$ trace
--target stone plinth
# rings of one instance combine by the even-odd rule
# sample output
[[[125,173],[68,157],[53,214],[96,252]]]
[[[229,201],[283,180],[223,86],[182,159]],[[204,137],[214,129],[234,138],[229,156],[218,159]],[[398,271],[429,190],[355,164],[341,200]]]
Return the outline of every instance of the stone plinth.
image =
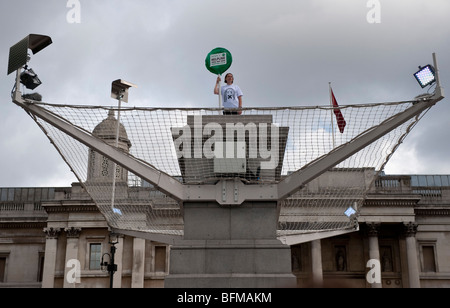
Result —
[[[277,203],[273,202],[249,202],[237,207],[222,207],[215,203],[184,203],[185,233],[184,240],[171,247],[170,273],[165,280],[165,287],[174,288],[263,288],[296,287],[296,278],[291,272],[291,258],[290,247],[281,243],[276,237],[276,227],[278,219]]]
[[[259,200],[255,202],[245,202],[239,205],[221,205],[217,202],[184,202],[182,210],[184,221],[184,238],[171,247],[169,275],[165,279],[165,287],[174,288],[263,288],[296,287],[296,279],[291,270],[291,256],[290,247],[281,243],[277,238],[276,232],[279,216],[278,202]],[[187,116],[187,126],[172,129],[174,143],[179,155],[179,163],[184,183],[200,183],[199,185],[223,181],[223,187],[228,187],[227,181],[241,180],[245,183],[254,183],[279,180],[281,171],[289,128],[272,124],[272,115],[230,116]],[[223,190],[225,194],[233,194],[234,197],[244,195],[251,184],[239,188]]]

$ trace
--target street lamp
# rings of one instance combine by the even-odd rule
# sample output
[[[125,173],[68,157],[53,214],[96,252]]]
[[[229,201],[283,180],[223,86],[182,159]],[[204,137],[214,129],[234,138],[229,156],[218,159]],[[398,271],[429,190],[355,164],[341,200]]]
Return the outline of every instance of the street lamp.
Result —
[[[111,245],[110,249],[110,253],[104,253],[100,264],[101,266],[101,270],[109,272],[110,278],[110,288],[113,288],[113,280],[114,274],[117,270],[117,264],[115,264],[115,255],[116,249],[115,245],[118,244],[119,240],[118,234],[111,232],[109,236],[109,244]],[[106,254],[109,258],[109,263],[106,261],[104,261],[104,257]]]

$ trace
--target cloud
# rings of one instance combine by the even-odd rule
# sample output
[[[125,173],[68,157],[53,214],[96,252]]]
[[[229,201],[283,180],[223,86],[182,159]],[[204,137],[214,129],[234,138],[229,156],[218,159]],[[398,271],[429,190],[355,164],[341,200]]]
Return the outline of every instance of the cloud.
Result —
[[[31,59],[30,65],[39,75],[43,83],[38,89],[46,101],[53,103],[107,105],[117,104],[109,97],[111,81],[121,78],[139,85],[130,95],[130,104],[157,107],[217,107],[217,98],[213,93],[215,77],[204,68],[205,57],[210,50],[219,46],[229,49],[233,55],[233,64],[230,70],[234,73],[236,82],[244,91],[244,107],[323,105],[329,104],[328,82],[332,82],[334,91],[341,105],[411,99],[422,92],[411,75],[419,66],[430,63],[432,51],[438,54],[442,80],[445,87],[450,79],[450,61],[446,56],[450,51],[450,22],[446,14],[450,9],[450,2],[443,0],[381,1],[381,24],[367,23],[367,1],[356,0],[342,1],[321,0],[295,1],[242,1],[232,0],[224,2],[205,0],[181,1],[156,1],[81,0],[81,24],[68,24],[66,18],[67,12],[66,1],[48,0],[36,2],[18,0],[0,3],[0,24],[3,28],[0,55],[6,69],[9,47],[30,33],[48,34],[53,38],[53,44]],[[36,173],[30,159],[17,159],[26,157],[31,146],[36,157],[54,157],[54,151],[45,138],[34,138],[41,132],[23,111],[11,104],[9,96],[15,76],[0,75],[0,87],[4,101],[0,106],[0,113],[5,121],[0,121],[0,138],[3,151],[3,165],[18,179],[12,183],[10,175],[1,177],[0,185],[27,183]],[[450,110],[444,101],[431,109],[401,146],[415,151],[399,152],[424,166],[420,169],[404,165],[394,170],[450,173],[450,167],[445,156],[448,151],[445,134],[450,128],[450,124],[445,116]],[[39,174],[40,179],[55,178],[49,167]],[[17,123],[29,128],[21,136]],[[47,164],[55,164],[57,158]]]

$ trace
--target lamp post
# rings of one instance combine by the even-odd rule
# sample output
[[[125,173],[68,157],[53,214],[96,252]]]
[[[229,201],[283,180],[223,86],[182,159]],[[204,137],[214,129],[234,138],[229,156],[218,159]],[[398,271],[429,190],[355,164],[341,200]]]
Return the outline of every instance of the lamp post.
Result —
[[[107,253],[103,254],[101,262],[101,270],[109,272],[110,278],[110,288],[113,288],[113,280],[114,274],[117,270],[117,264],[115,264],[115,253],[117,249],[115,246],[119,241],[118,235],[115,233],[111,232],[109,236],[109,244],[111,245],[110,249],[110,253]],[[103,260],[105,255],[108,255],[109,259],[109,263]]]

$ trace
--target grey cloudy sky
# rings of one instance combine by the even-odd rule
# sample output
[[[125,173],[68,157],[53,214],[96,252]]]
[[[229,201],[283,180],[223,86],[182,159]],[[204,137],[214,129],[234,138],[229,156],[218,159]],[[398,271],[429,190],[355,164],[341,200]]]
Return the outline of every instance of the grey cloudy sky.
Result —
[[[0,55],[4,65],[4,74],[0,74],[0,91],[2,99],[0,106],[0,187],[33,186],[68,186],[76,179],[41,131],[25,112],[11,102],[10,94],[14,81],[14,74],[6,76],[9,47],[30,33],[44,34],[52,37],[53,44],[32,58],[30,65],[38,74],[43,83],[38,89],[46,102],[62,104],[111,105],[116,103],[109,97],[111,81],[120,78],[139,85],[130,96],[130,104],[138,106],[167,107],[217,107],[217,98],[212,94],[215,78],[204,66],[205,56],[215,47],[226,47],[233,55],[233,64],[230,70],[245,94],[244,106],[282,106],[327,105],[329,101],[328,82],[332,82],[335,95],[340,105],[407,100],[423,92],[412,76],[418,66],[432,63],[432,52],[437,53],[443,86],[449,90],[450,74],[450,0],[380,0],[380,23],[369,23],[367,17],[372,8],[369,0],[231,0],[227,1],[205,0],[79,0],[81,23],[69,23],[66,16],[70,11],[65,0],[16,0],[0,2],[1,47]],[[444,99],[431,109],[407,138],[386,167],[386,172],[392,174],[450,174],[450,144],[448,134],[450,128],[448,99]]]

